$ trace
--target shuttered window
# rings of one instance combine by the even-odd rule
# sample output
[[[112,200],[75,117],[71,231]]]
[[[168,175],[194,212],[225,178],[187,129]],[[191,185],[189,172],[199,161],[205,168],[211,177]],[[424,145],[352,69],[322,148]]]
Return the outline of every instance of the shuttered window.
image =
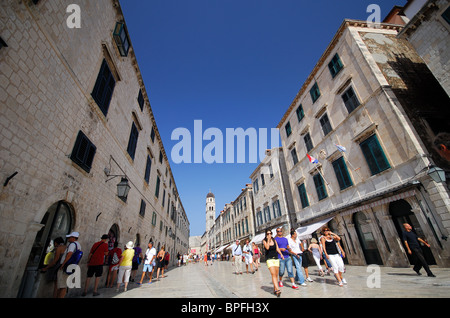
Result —
[[[96,147],[86,136],[82,131],[79,131],[75,144],[70,157],[72,161],[73,161],[78,165],[84,170],[89,173],[91,169],[93,161],[96,151]]]

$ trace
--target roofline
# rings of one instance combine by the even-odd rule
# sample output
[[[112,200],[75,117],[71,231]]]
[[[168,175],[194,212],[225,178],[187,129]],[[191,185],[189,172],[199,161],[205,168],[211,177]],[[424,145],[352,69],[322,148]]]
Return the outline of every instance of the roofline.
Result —
[[[305,81],[291,104],[287,110],[278,124],[276,128],[280,129],[282,125],[290,114],[300,98],[304,93],[306,89],[313,79],[328,57],[330,53],[335,47],[338,41],[341,37],[344,31],[349,27],[360,27],[371,28],[368,22],[366,21],[350,19],[344,19],[327,48],[321,56],[311,72]],[[379,23],[380,27],[376,29],[396,29],[400,30],[402,27],[401,25],[386,23]]]

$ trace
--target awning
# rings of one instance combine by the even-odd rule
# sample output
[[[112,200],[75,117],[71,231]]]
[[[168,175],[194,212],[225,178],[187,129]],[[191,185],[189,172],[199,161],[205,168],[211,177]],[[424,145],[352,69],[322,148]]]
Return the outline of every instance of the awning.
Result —
[[[296,231],[299,239],[302,240],[311,238],[313,233],[333,219],[333,217],[331,217],[315,223],[305,226],[297,228]]]
[[[224,245],[218,248],[215,252],[215,253],[219,253],[223,251],[224,249],[230,245],[229,243],[228,245]]]
[[[249,242],[252,243],[258,244],[262,243],[262,242],[265,237],[265,232],[266,234],[265,230],[264,233],[258,234]],[[279,227],[275,227],[277,228],[272,229],[272,233],[276,233],[276,229]]]

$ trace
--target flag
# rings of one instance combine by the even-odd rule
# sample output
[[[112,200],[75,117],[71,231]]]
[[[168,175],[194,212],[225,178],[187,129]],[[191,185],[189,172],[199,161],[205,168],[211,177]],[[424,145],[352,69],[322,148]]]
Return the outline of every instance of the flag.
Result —
[[[340,145],[335,144],[335,145],[338,149],[340,152],[346,152],[346,148]]]
[[[313,163],[318,163],[318,160],[317,159],[313,157],[308,154],[307,155],[307,156],[310,162]]]

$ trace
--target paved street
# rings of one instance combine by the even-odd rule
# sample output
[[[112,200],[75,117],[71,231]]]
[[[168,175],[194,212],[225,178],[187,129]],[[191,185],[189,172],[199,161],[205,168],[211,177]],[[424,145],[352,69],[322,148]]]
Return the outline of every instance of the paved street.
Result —
[[[167,273],[166,277],[149,284],[147,279],[142,286],[130,281],[127,292],[123,292],[123,286],[118,293],[115,288],[99,288],[100,295],[94,298],[274,298],[270,274],[264,262],[256,274],[247,274],[237,275],[233,273],[234,268],[231,262],[215,262],[213,266],[205,267],[203,263],[191,264],[181,267],[172,267]],[[450,297],[450,268],[442,268],[432,267],[432,271],[438,277],[432,278],[428,277],[424,271],[422,276],[417,276],[411,268],[374,267],[379,270],[379,274],[363,266],[347,266],[345,277],[348,283],[341,288],[336,284],[333,276],[319,277],[314,266],[310,266],[310,277],[315,281],[301,288],[293,290],[285,272],[281,298],[319,298],[323,297],[338,298],[444,298]],[[85,298],[93,298],[91,291]],[[369,289],[368,284],[374,287]]]

